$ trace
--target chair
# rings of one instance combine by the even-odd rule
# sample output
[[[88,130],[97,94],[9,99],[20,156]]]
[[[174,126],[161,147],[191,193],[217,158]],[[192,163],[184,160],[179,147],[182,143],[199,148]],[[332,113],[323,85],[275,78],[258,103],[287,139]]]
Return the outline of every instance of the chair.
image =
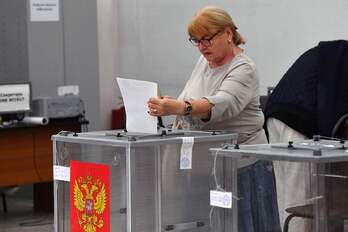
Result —
[[[304,206],[299,206],[288,208],[286,210],[287,213],[289,213],[289,215],[285,220],[283,228],[283,232],[288,232],[290,220],[295,217],[308,218],[312,219],[313,217],[312,213],[313,211],[313,205],[302,205]]]

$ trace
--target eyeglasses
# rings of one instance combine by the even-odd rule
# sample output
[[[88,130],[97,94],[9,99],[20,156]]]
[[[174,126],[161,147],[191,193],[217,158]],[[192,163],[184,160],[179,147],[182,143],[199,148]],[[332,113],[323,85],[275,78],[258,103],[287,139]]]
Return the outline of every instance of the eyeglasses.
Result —
[[[199,44],[203,45],[203,46],[207,47],[211,46],[211,42],[214,38],[214,37],[220,33],[220,31],[218,31],[209,38],[198,39],[194,38],[193,37],[189,38],[189,41],[195,46],[199,46]]]

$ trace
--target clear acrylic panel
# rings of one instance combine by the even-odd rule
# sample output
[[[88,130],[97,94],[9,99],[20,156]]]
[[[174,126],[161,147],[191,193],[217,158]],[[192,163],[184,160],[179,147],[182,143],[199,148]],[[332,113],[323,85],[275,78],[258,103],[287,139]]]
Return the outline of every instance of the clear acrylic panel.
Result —
[[[57,151],[56,156],[55,165],[70,167],[70,160],[86,161],[91,163],[106,164],[110,166],[110,210],[111,226],[110,224],[111,231],[122,232],[126,231],[126,201],[127,201],[125,176],[126,172],[125,165],[125,148],[85,144],[57,142],[56,147]],[[55,181],[57,188],[56,192],[57,198],[56,203],[58,223],[57,224],[58,231],[70,231],[70,182]]]

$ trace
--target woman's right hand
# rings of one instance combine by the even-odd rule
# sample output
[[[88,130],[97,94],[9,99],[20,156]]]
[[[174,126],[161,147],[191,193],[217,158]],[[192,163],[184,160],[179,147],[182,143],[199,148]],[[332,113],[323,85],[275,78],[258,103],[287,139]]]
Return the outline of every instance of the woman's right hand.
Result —
[[[177,115],[181,115],[184,113],[185,109],[185,105],[186,105],[184,101],[180,101],[169,96],[166,96],[162,97],[154,97],[150,98],[148,102],[149,114],[152,116],[158,116]]]

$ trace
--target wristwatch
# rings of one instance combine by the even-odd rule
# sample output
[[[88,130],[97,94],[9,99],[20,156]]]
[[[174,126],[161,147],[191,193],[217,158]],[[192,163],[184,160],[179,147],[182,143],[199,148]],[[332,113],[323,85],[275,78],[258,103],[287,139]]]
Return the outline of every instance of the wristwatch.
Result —
[[[191,102],[187,101],[183,101],[185,102],[185,110],[184,115],[186,116],[191,114],[192,112],[192,106]]]

